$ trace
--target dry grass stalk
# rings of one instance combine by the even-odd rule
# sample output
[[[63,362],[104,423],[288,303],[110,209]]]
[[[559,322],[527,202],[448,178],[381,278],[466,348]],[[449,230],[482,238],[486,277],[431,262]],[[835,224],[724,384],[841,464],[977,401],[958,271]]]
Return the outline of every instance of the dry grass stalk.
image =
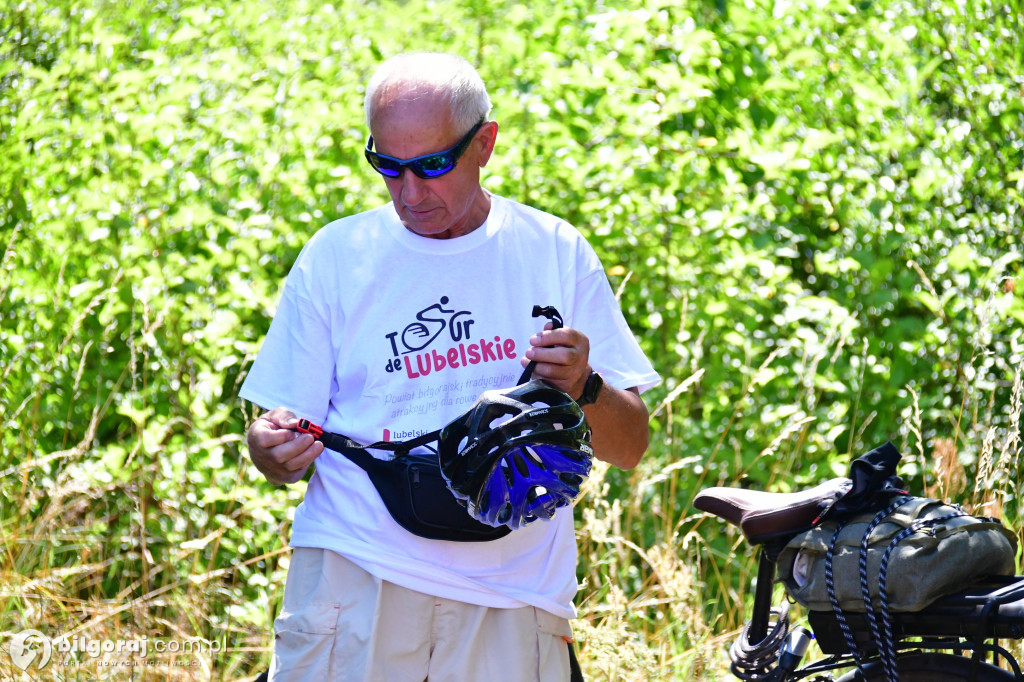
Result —
[[[689,390],[691,386],[699,380],[703,375],[705,371],[704,369],[699,369],[673,389],[666,397],[650,414],[650,418],[653,419],[657,416],[678,397]]]
[[[769,445],[759,453],[759,457],[769,457],[773,456],[780,444],[795,433],[802,431],[803,427],[816,420],[814,416],[806,416],[791,421]]]
[[[1017,465],[1020,460],[1021,448],[1021,432],[1022,398],[1024,394],[1024,381],[1022,377],[1024,373],[1024,363],[1016,371],[1011,397],[1009,423],[1005,439],[1000,449],[1000,455],[996,470],[1008,476],[1017,472]]]
[[[994,461],[993,454],[996,431],[995,427],[990,427],[987,431],[982,443],[976,475],[971,507],[973,512],[996,516],[1001,508],[1001,503],[995,508],[995,495],[992,487],[994,470]]]
[[[918,393],[911,387],[907,387],[912,397],[912,418],[906,422],[909,430],[915,437],[915,442],[917,454],[917,464],[922,475],[926,468],[926,463],[924,451],[924,444],[922,434],[922,416],[920,406]]]
[[[932,486],[926,488],[926,495],[942,499],[955,499],[965,490],[967,483],[965,471],[959,460],[957,447],[953,439],[941,438],[935,440],[932,456],[934,462],[935,482]]]

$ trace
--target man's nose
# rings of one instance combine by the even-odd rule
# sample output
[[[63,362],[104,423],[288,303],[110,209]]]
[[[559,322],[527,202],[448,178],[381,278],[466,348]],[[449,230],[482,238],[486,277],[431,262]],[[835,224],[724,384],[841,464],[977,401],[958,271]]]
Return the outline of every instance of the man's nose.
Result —
[[[401,183],[401,198],[406,205],[417,205],[427,193],[426,184],[427,180],[421,178],[416,175],[410,169],[406,168],[399,179]]]

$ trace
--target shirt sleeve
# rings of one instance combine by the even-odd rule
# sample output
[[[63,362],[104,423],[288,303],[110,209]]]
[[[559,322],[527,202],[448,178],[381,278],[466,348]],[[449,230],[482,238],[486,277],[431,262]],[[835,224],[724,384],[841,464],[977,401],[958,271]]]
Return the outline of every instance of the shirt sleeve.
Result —
[[[335,370],[336,352],[332,342],[330,312],[310,295],[307,283],[311,276],[309,266],[301,257],[288,277],[279,305],[263,345],[242,386],[239,396],[267,409],[282,407],[288,408],[299,416],[321,424],[326,417],[329,403],[336,390]]]
[[[570,324],[588,336],[590,344],[590,364],[608,384],[620,389],[638,388],[641,393],[658,384],[661,379],[643,352],[628,325],[603,270],[598,263],[597,267],[586,268],[588,272],[576,283],[573,320]],[[596,254],[590,254],[593,260],[597,260]]]

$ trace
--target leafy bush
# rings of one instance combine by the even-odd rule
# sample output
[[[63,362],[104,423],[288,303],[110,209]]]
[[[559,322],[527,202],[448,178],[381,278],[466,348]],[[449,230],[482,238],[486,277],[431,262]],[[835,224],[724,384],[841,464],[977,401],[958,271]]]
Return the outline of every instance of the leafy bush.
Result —
[[[1019,520],[1020,374],[1024,353],[1020,239],[1024,204],[1024,90],[1019,3],[906,0],[894,2],[561,2],[239,3],[183,1],[150,4],[53,0],[0,7],[0,468],[4,631],[33,627],[100,637],[150,633],[196,636],[224,643],[230,653],[202,659],[209,677],[229,679],[267,664],[270,628],[282,589],[290,513],[303,491],[270,488],[248,464],[241,438],[253,412],[236,398],[238,388],[269,324],[281,282],[300,247],[321,223],[386,202],[381,183],[363,163],[362,86],[382,57],[406,49],[442,49],[467,55],[490,85],[501,130],[487,188],[565,217],[584,231],[602,256],[630,323],[666,381],[646,396],[654,414],[652,450],[637,472],[599,471],[578,514],[581,549],[580,634],[584,667],[592,677],[703,679],[722,665],[715,634],[738,625],[751,564],[735,535],[695,518],[689,503],[699,486],[732,482],[784,490],[845,472],[847,458],[891,438],[902,448],[915,487],[976,496]]]

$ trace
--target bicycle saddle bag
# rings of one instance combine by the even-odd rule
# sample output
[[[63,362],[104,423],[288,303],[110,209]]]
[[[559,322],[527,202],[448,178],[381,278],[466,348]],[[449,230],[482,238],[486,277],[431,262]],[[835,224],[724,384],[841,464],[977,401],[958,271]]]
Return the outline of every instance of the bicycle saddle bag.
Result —
[[[889,443],[856,460],[851,467],[852,489],[823,515],[821,523],[791,539],[778,556],[778,574],[790,597],[811,611],[880,611],[909,612],[921,610],[939,598],[961,590],[983,577],[1015,573],[1017,537],[996,519],[971,516],[960,507],[937,500],[907,495],[894,471],[900,455]]]
[[[986,576],[1015,573],[1016,536],[995,519],[970,516],[958,507],[932,499],[908,496],[900,506],[876,523],[876,517],[882,512],[861,512],[843,522],[836,520],[827,521],[793,538],[781,552],[778,561],[779,576],[791,598],[811,610],[828,611],[833,609],[827,586],[826,563],[830,551],[835,598],[842,610],[860,612],[866,611],[862,577],[862,563],[871,600],[870,611],[882,608],[881,586],[885,586],[888,608],[895,612],[919,611],[939,598],[953,593]]]

